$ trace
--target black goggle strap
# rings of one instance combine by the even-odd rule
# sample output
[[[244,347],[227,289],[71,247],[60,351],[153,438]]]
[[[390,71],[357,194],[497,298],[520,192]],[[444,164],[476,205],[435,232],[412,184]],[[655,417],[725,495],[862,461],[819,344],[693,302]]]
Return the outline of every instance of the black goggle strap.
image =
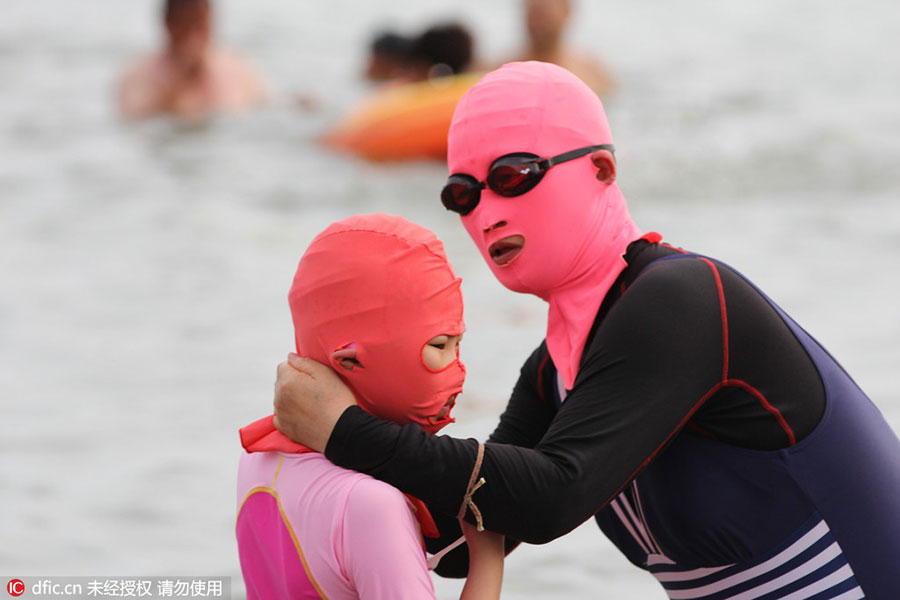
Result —
[[[616,152],[613,144],[601,144],[581,148],[551,157],[539,160],[538,164],[542,169],[546,169],[555,165],[578,158],[587,154],[600,150],[607,150],[612,153]]]
[[[467,194],[480,193],[480,191],[486,189],[486,183],[471,178],[467,183],[469,187],[467,190]]]

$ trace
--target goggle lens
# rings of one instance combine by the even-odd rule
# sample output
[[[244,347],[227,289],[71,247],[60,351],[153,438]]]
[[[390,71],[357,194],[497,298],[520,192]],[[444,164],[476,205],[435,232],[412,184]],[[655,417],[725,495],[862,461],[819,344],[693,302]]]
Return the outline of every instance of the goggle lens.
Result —
[[[465,175],[452,175],[448,180],[441,193],[441,199],[444,206],[449,210],[465,215],[472,211],[478,203],[480,199],[480,191],[484,188],[484,184],[479,182],[472,177]]]
[[[487,180],[487,186],[497,194],[506,197],[514,197],[525,193],[537,185],[545,172],[537,162],[526,157],[510,157],[495,161],[490,170]]]

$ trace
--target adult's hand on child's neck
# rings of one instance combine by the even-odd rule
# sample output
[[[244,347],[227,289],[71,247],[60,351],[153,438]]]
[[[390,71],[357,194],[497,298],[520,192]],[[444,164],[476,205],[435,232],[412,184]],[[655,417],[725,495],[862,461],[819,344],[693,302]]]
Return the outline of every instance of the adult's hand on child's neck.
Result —
[[[275,414],[274,424],[281,432],[294,441],[320,452],[324,451],[334,426],[346,408],[356,404],[353,394],[332,369],[309,358],[302,358],[292,354],[286,361],[279,364],[275,386],[274,410]]]

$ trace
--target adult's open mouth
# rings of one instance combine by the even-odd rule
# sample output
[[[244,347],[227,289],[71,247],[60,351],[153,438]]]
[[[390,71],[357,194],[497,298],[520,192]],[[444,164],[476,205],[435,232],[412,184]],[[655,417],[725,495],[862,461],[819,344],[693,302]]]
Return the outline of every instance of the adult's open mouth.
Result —
[[[490,256],[494,263],[500,266],[508,264],[518,256],[524,247],[525,239],[522,235],[513,235],[500,240],[491,244],[488,250]]]

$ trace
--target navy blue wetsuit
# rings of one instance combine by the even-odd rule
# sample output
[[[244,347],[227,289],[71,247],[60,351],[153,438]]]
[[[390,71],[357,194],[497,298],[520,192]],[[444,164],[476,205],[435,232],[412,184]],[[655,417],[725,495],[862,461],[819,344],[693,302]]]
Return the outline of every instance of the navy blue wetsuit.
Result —
[[[601,305],[572,390],[562,390],[544,344],[527,360],[500,423],[488,441],[480,473],[487,481],[473,496],[487,527],[520,542],[544,543],[567,532],[591,517],[631,562],[655,575],[671,598],[900,599],[900,442],[871,402],[827,352],[747,280],[726,265],[663,245],[640,241],[628,246],[627,266]],[[438,522],[446,539],[460,534],[453,521],[466,490],[476,454],[477,442],[424,434],[419,428],[383,422],[354,407],[344,412],[329,440],[325,454],[339,465],[369,473],[427,501],[435,512],[450,516]],[[437,571],[450,577],[465,574],[467,558],[462,548],[446,556]]]

